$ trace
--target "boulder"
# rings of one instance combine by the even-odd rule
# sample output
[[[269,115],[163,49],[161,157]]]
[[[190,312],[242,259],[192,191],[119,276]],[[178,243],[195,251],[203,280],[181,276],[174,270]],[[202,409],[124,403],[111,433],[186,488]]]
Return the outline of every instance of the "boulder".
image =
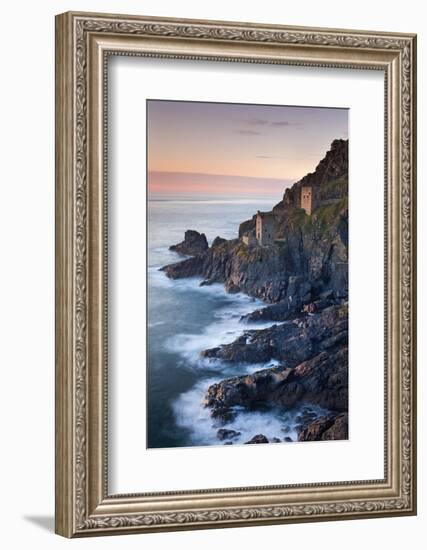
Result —
[[[220,440],[228,440],[239,436],[242,433],[235,430],[222,428],[217,430],[217,438]]]
[[[230,409],[224,408],[219,408],[217,409],[212,409],[210,413],[210,416],[215,419],[217,425],[223,425],[228,423],[234,420],[236,416],[236,412]]]
[[[183,255],[195,256],[204,252],[208,249],[208,244],[207,239],[204,233],[200,233],[194,230],[187,230],[184,237],[184,241],[175,245],[170,246],[169,250],[176,252]]]
[[[269,443],[269,441],[265,435],[261,434],[257,434],[250,440],[245,443],[246,444],[258,444]]]
[[[338,440],[343,440],[348,439],[348,413],[342,413],[340,414],[329,414],[308,422],[299,429],[298,440],[303,441]]]

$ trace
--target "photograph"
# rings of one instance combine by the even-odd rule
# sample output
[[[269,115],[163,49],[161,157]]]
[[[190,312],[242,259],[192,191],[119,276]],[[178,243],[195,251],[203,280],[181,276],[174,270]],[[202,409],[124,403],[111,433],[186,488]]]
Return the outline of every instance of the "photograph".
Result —
[[[348,397],[349,393],[348,322],[350,308],[348,279],[349,227],[349,108],[273,105],[152,99],[146,99],[147,243],[140,242],[147,250],[147,327],[140,325],[147,335],[147,379],[147,449],[214,445],[289,444],[297,442],[347,440],[349,435]]]

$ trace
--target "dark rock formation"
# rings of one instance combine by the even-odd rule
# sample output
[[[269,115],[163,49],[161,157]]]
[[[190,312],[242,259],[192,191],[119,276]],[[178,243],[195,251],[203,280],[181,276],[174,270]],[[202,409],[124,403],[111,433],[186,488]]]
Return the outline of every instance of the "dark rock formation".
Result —
[[[285,367],[294,367],[300,363],[309,359],[317,354],[341,344],[346,345],[348,337],[348,307],[346,303],[342,305],[331,306],[312,316],[308,316],[260,330],[248,330],[232,343],[206,350],[202,353],[202,357],[222,359],[231,362],[240,362],[253,363],[264,362],[274,359],[279,360]]]
[[[348,388],[347,347],[339,347],[328,352],[322,352],[292,369],[284,369],[280,367],[275,367],[259,371],[253,374],[229,378],[210,386],[205,396],[205,405],[213,409],[219,408],[223,410],[237,405],[249,408],[254,408],[259,404],[284,407],[290,409],[302,401],[318,405],[326,409],[331,409],[339,411],[346,411],[348,407]]]
[[[348,413],[341,413],[343,414],[337,415],[332,426],[322,434],[322,440],[344,440],[348,439]]]
[[[337,219],[323,228],[313,221],[302,228],[297,228],[288,232],[286,238],[281,242],[270,246],[249,248],[242,242],[236,239],[225,242],[218,246],[212,247],[201,254],[163,268],[167,276],[173,279],[197,276],[212,282],[223,283],[228,291],[241,291],[270,303],[282,302],[292,309],[314,300],[325,290],[331,290],[339,297],[346,297],[348,285],[347,261],[347,249],[338,232],[339,219],[347,217],[347,210],[337,213]]]
[[[281,366],[269,368],[251,374],[226,379],[209,387],[205,397],[205,405],[213,410],[226,411],[235,406],[255,408],[260,404],[268,406],[291,408],[301,401],[318,405],[326,409],[345,412],[348,408],[348,381],[347,306],[332,306],[321,313],[302,322],[302,326],[292,323],[255,332],[253,339],[263,338],[260,343],[239,343],[240,338],[232,344],[218,348],[211,355],[224,357],[224,353],[219,352],[225,348],[227,359],[239,357],[239,360],[250,360],[254,353],[256,360],[277,354],[284,361]],[[301,422],[310,421],[314,418],[308,408],[301,417]],[[277,332],[283,332],[279,338]]]
[[[269,443],[269,441],[265,435],[261,434],[257,434],[250,440],[245,443],[246,444],[258,444]]]
[[[211,246],[214,247],[216,247],[222,244],[227,242],[227,240],[219,236],[217,236],[213,241]]]
[[[236,412],[232,410],[225,408],[216,408],[212,409],[210,413],[211,417],[215,419],[215,425],[223,425],[233,421],[236,416]]]
[[[301,413],[296,417],[296,421],[301,424],[305,424],[310,422],[314,420],[318,416],[313,410],[308,407],[305,407]]]
[[[237,437],[242,433],[235,430],[222,428],[217,430],[217,437],[220,441],[221,440],[231,439]]]
[[[257,309],[242,317],[241,320],[249,322],[272,321],[285,321],[300,316],[302,303],[289,304],[291,303],[281,301],[281,302]]]
[[[241,320],[249,322],[272,321],[281,321],[292,320],[298,317],[301,317],[301,312],[310,313],[319,312],[328,307],[337,303],[337,300],[332,298],[330,299],[320,299],[308,304],[303,304],[297,301],[291,304],[284,302],[280,302],[263,308],[257,309],[242,317]]]
[[[187,230],[185,233],[184,241],[178,244],[170,246],[168,250],[174,251],[180,254],[192,256],[195,256],[204,252],[208,249],[208,243],[206,237],[204,233],[200,233],[194,230]]]
[[[299,431],[298,438],[299,441],[339,440],[344,440],[348,439],[348,413],[342,413],[340,414],[330,414],[316,419],[302,426]]]
[[[240,224],[239,229],[239,238],[243,236],[244,234],[249,232],[253,230],[255,230],[256,221],[256,217],[254,214],[254,217],[250,220],[245,221]]]
[[[167,276],[173,279],[178,278],[183,278],[199,276],[201,272],[204,261],[204,255],[197,255],[197,256],[162,267],[160,270],[165,272]]]
[[[282,201],[273,208],[273,212],[279,212],[288,207],[300,207],[299,197],[301,188],[309,185],[312,189],[313,199],[315,207],[330,205],[333,201],[342,199],[344,195],[347,195],[347,183],[340,179],[346,180],[348,173],[348,140],[337,139],[332,142],[330,149],[319,163],[314,172],[308,174],[290,188],[286,189]]]

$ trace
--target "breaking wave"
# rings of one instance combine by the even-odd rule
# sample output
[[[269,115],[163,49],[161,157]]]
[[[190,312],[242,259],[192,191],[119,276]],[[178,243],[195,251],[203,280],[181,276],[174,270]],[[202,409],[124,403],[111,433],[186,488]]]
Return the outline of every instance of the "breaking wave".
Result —
[[[252,329],[266,328],[275,324],[274,322],[252,323],[248,325],[241,321],[242,317],[255,309],[263,306],[262,302],[244,295],[230,295],[225,292],[222,286],[214,284],[208,287],[190,286],[193,290],[197,289],[201,292],[208,293],[209,297],[214,300],[220,298],[227,301],[226,305],[214,311],[211,323],[204,327],[200,333],[179,333],[167,339],[164,344],[166,349],[177,354],[184,359],[187,366],[201,368],[224,370],[232,370],[234,374],[239,374],[243,367],[235,364],[231,365],[219,360],[203,358],[199,354],[204,350],[232,342],[246,331]],[[250,370],[265,368],[264,364],[250,365]],[[186,280],[187,287],[194,284]],[[271,365],[276,364],[272,360]],[[185,290],[185,286],[180,289]]]
[[[177,425],[187,430],[189,434],[189,440],[188,445],[204,446],[209,445],[224,445],[226,441],[220,441],[217,433],[219,429],[224,428],[231,430],[239,434],[229,439],[235,445],[244,444],[257,434],[263,434],[271,442],[278,442],[290,443],[298,440],[297,428],[301,419],[300,415],[305,412],[311,412],[319,416],[327,412],[319,407],[312,405],[302,405],[289,411],[273,409],[262,411],[252,411],[237,407],[234,407],[235,418],[224,426],[210,416],[209,410],[203,406],[203,397],[210,385],[218,382],[223,378],[209,378],[198,382],[192,389],[180,395],[173,404],[174,411]]]

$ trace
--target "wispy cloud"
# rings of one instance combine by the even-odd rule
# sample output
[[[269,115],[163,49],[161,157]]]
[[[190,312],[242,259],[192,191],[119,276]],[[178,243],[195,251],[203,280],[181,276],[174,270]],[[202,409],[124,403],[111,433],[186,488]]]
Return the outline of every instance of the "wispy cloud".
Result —
[[[254,155],[254,158],[263,159],[270,159],[293,160],[299,158],[316,157],[314,158],[321,156],[323,152],[308,152],[303,155],[299,154],[287,155],[274,155],[262,154]]]
[[[258,155],[255,155],[255,158],[266,159],[282,159],[287,160],[291,157],[287,156],[277,155],[269,155],[262,154]]]
[[[291,126],[291,125],[295,126],[295,123],[293,124],[288,121],[284,120],[282,121],[275,121],[271,122],[271,125],[275,127],[280,127]]]
[[[256,131],[252,130],[236,130],[237,133],[244,135],[253,136],[257,135],[261,135],[261,132]]]
[[[256,118],[249,118],[242,121],[250,125],[255,126],[264,126],[268,124],[270,122],[266,119]]]
[[[278,129],[292,126],[293,127],[298,126],[298,124],[287,120],[273,120],[265,118],[253,118],[239,119],[239,125],[243,125],[263,129],[263,132],[256,130],[243,128],[239,128],[234,131],[242,135],[252,136],[261,135],[264,131],[265,129],[272,128],[272,129],[276,128]]]
[[[245,119],[240,119],[240,123],[251,126],[270,126],[275,127],[296,126],[297,123],[286,120],[273,120],[265,118],[247,118]]]

